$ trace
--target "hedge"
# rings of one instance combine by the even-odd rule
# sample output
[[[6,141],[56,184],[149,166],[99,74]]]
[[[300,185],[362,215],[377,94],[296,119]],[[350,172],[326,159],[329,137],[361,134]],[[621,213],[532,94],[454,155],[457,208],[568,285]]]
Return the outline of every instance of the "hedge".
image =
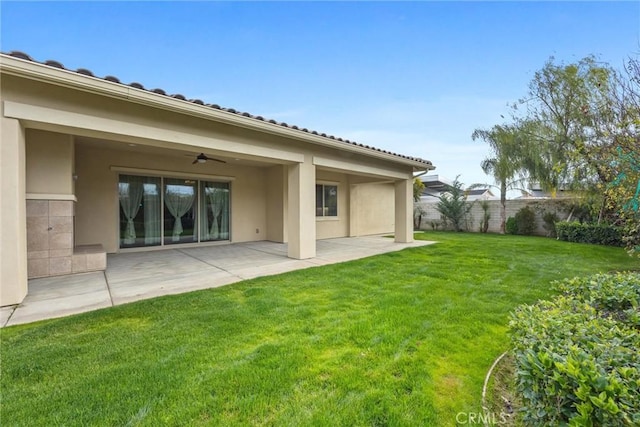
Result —
[[[563,222],[555,223],[557,239],[571,242],[596,244],[612,246],[623,246],[622,234],[620,228],[605,224],[593,224],[574,222]]]
[[[613,275],[602,275],[566,280],[555,285],[563,293],[553,300],[519,307],[511,316],[510,329],[517,368],[516,386],[523,400],[523,420],[526,425],[613,426],[640,426],[640,336],[640,273],[625,273]]]

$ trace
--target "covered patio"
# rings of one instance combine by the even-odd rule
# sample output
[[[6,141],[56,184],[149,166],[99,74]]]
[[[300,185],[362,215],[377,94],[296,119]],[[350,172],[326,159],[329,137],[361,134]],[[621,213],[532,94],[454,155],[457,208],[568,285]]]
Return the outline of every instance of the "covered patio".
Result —
[[[320,240],[316,242],[316,257],[303,260],[289,258],[287,244],[264,241],[131,253],[108,254],[107,271],[33,279],[29,281],[29,293],[21,304],[0,308],[0,327],[8,326],[70,315],[154,297],[217,287],[257,277],[277,274],[295,270],[353,260],[433,243],[419,240],[408,243],[397,243],[391,238],[379,235],[373,236]]]

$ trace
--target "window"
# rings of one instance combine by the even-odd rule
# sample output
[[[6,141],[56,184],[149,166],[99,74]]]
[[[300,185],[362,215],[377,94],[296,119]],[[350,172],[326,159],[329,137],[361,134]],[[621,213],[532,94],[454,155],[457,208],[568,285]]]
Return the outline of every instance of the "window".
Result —
[[[120,205],[120,248],[151,246],[160,246],[184,243],[195,243],[208,241],[229,240],[229,213],[230,188],[229,183],[201,181],[197,180],[159,177],[151,177],[128,175],[120,175],[118,189]]]
[[[316,184],[316,217],[337,217],[337,185]]]

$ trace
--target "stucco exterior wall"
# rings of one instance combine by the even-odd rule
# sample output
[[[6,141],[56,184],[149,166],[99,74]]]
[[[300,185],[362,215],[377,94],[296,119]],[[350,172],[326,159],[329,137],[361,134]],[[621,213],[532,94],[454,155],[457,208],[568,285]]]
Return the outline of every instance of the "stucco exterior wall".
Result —
[[[163,176],[172,177],[172,172],[181,174],[208,175],[214,180],[228,181],[231,177],[231,241],[236,242],[265,240],[267,235],[266,206],[267,173],[264,168],[235,166],[215,163],[191,164],[191,159],[183,155],[174,156],[107,149],[76,143],[77,176],[76,189],[76,245],[102,244],[109,253],[118,251],[119,219],[119,204],[117,192],[118,174],[112,167],[120,167],[161,171]]]
[[[74,168],[74,150],[73,137],[69,135],[32,129],[26,129],[26,190],[28,194],[74,195],[74,182],[73,178]]]
[[[352,209],[355,215],[353,227],[352,236],[359,236],[371,234],[393,233],[395,225],[395,216],[394,207],[395,189],[393,184],[389,183],[382,183],[378,184],[358,184],[356,187],[357,197],[352,198]]]
[[[17,120],[2,118],[0,122],[0,189],[1,193],[0,204],[0,307],[21,302],[27,293],[26,203],[25,166],[26,162],[24,129]]]
[[[266,220],[267,222],[266,239],[270,241],[283,243],[287,241],[287,236],[286,217],[288,209],[287,204],[287,173],[286,168],[281,165],[269,167],[265,172],[268,183],[266,187]]]
[[[325,239],[330,238],[345,237],[349,235],[349,217],[350,213],[349,198],[349,189],[348,178],[346,174],[339,173],[328,171],[318,170],[316,174],[316,183],[321,184],[336,185],[338,193],[337,217],[316,217],[316,233],[317,239]]]

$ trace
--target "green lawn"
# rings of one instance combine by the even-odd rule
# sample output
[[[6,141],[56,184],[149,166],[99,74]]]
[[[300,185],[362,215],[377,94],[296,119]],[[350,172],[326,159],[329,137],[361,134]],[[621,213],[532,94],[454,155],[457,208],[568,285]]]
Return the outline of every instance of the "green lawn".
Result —
[[[520,304],[551,296],[550,280],[603,271],[640,268],[640,260],[628,257],[622,249],[569,243],[540,238],[436,232],[418,236],[440,243],[360,260],[247,281],[221,288],[148,300],[66,318],[1,329],[1,425],[150,425],[342,425],[347,426],[402,425],[455,426],[457,412],[479,412],[482,383],[492,360],[508,348],[506,325],[509,312]]]

